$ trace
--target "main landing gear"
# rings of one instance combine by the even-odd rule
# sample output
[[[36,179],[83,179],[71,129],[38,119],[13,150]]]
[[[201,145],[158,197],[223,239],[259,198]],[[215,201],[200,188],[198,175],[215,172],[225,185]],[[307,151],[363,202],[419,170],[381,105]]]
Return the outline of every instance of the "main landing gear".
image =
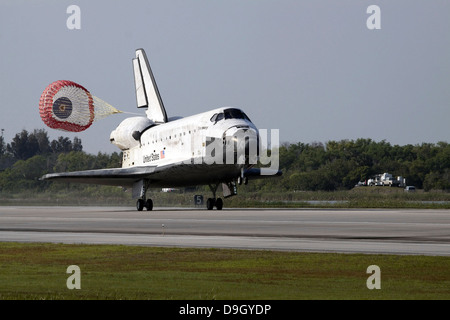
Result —
[[[138,199],[136,205],[137,210],[139,211],[143,211],[144,207],[148,210],[146,211],[151,211],[153,208],[153,201],[150,199],[145,200],[143,199]]]
[[[150,199],[146,199],[146,194],[149,187],[149,183],[148,181],[143,179],[133,184],[133,197],[134,199],[138,198],[137,202],[136,203],[136,207],[138,211],[142,211],[145,207],[150,212],[153,208],[153,201]]]
[[[210,190],[211,190],[213,194],[213,198],[208,198],[207,201],[207,209],[212,211],[215,206],[217,210],[222,210],[223,206],[223,200],[220,198],[216,198],[216,192],[219,185],[220,184],[215,184],[213,185],[209,184]]]

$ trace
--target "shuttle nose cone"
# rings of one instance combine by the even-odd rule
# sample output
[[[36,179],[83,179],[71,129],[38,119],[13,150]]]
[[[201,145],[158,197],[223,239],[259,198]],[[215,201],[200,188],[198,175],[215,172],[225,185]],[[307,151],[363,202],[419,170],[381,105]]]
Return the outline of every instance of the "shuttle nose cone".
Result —
[[[259,155],[259,137],[258,133],[255,129],[251,128],[238,128],[234,127],[227,130],[224,135],[224,141],[226,152],[226,163],[229,164],[231,158],[230,155],[233,154],[233,164],[245,164],[250,165],[257,164]]]

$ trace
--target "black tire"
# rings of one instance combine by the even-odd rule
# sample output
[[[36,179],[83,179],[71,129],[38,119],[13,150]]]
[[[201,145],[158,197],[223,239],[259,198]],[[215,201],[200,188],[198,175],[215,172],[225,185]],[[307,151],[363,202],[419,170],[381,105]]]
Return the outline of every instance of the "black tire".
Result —
[[[138,211],[142,211],[145,205],[144,200],[142,199],[138,199],[136,203],[136,207]]]
[[[213,210],[215,204],[215,200],[212,198],[208,198],[207,203],[207,209],[209,210]]]
[[[147,199],[146,203],[145,201],[145,206],[147,210],[148,211],[152,211],[153,207],[153,201],[151,199]]]
[[[217,209],[218,210],[222,210],[223,206],[223,200],[220,198],[219,198],[215,201],[215,205]]]

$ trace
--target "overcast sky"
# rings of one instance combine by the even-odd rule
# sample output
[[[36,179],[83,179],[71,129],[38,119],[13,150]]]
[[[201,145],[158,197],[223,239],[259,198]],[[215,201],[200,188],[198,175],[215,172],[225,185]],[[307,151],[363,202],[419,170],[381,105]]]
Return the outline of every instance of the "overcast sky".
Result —
[[[136,48],[145,48],[169,116],[187,116],[223,106],[233,106],[243,109],[259,129],[280,129],[280,142],[326,142],[330,140],[369,138],[401,145],[450,140],[450,0],[428,0],[380,1],[346,0],[256,0],[64,1],[34,1],[0,0],[0,124],[7,144],[20,131],[46,128],[52,140],[60,135],[81,138],[85,151],[92,153],[121,151],[109,142],[109,134],[127,115],[114,115],[96,122],[86,131],[74,134],[47,128],[39,116],[39,98],[46,86],[57,79],[72,80],[84,86],[94,94],[121,110],[144,113],[136,108],[132,62]],[[72,3],[81,9],[81,30],[69,30],[66,23],[71,14],[65,12]],[[369,5],[377,5],[380,9],[380,29],[370,30],[367,25]]]

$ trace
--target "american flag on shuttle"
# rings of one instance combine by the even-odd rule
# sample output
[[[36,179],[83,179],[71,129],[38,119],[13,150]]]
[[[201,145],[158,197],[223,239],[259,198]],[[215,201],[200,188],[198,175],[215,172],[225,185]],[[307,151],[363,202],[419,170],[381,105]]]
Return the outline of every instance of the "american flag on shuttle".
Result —
[[[161,151],[160,152],[160,159],[164,159],[165,157],[165,151],[163,150]]]

